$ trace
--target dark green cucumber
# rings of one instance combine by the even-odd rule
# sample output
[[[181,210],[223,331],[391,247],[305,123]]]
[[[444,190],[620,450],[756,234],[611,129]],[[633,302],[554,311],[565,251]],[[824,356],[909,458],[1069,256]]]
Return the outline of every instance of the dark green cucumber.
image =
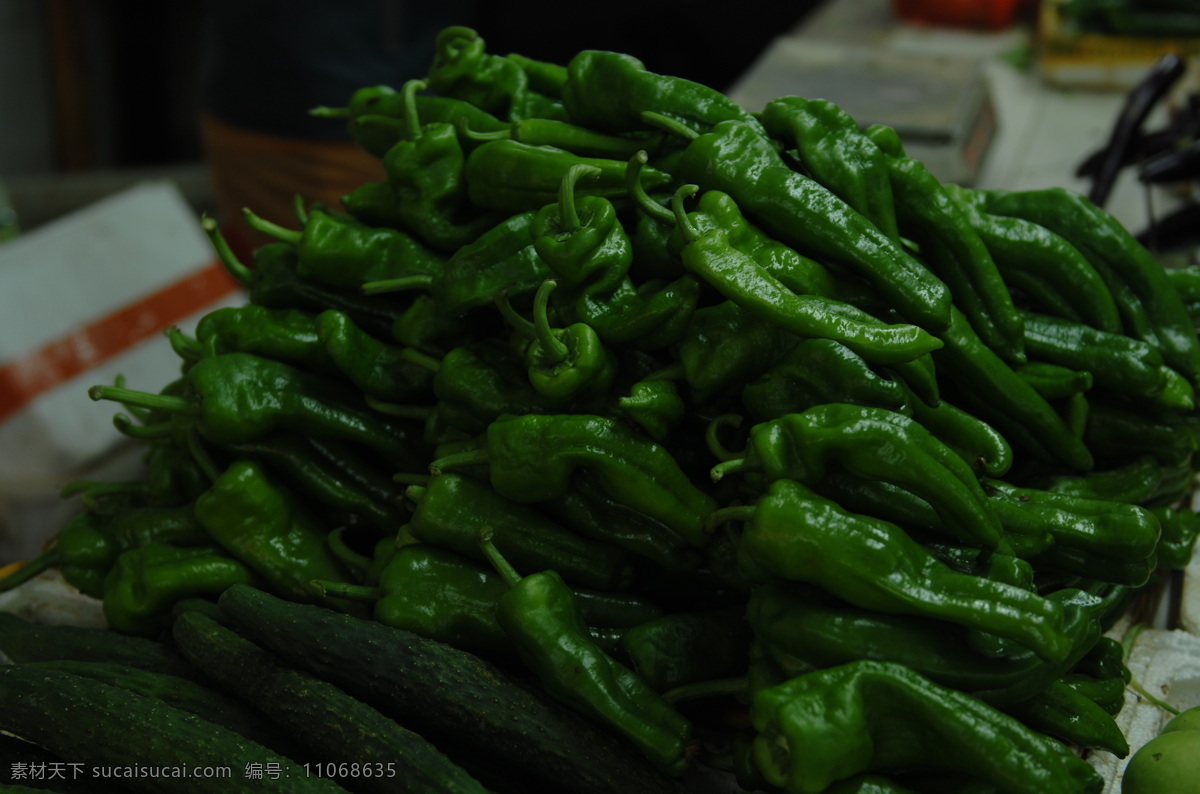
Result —
[[[226,623],[248,639],[378,709],[387,716],[420,733],[487,784],[502,789],[504,781],[481,777],[480,768],[490,768],[523,782],[528,790],[569,791],[573,794],[679,794],[681,784],[659,771],[623,740],[554,701],[521,679],[471,654],[412,633],[317,606],[289,602],[249,586],[236,585],[224,591],[218,602]]]
[[[345,790],[331,781],[306,775],[304,767],[230,730],[162,702],[93,679],[58,671],[38,669],[35,665],[14,664],[0,667],[0,729],[36,743],[58,756],[92,769],[115,769],[129,771],[120,778],[128,790],[151,792],[185,792],[221,794],[239,790],[259,792],[296,792],[302,794],[344,794]],[[247,777],[250,769],[263,770],[262,779]],[[188,773],[186,780],[173,775]]]
[[[75,660],[25,663],[38,669],[56,670],[86,677],[142,695],[159,699],[170,705],[232,730],[287,757],[301,760],[305,757],[298,746],[281,734],[277,726],[259,712],[223,692],[189,679],[135,668],[122,663]]]
[[[109,661],[126,664],[141,669],[187,678],[196,678],[196,670],[166,644],[151,639],[121,634],[107,629],[33,623],[8,612],[0,612],[0,652],[16,663],[67,660]]]
[[[180,615],[172,628],[176,645],[185,657],[226,690],[252,704],[308,751],[308,756],[324,765],[362,769],[362,775],[349,774],[344,783],[356,791],[422,794],[486,794],[483,786],[450,760],[431,743],[330,683],[283,663],[279,657],[196,611]]]

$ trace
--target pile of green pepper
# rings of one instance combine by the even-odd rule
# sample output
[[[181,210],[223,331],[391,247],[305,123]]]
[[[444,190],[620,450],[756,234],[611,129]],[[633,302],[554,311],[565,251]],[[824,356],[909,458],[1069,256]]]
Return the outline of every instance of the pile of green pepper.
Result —
[[[351,138],[383,161],[388,180],[352,191],[338,208],[298,204],[294,229],[247,217],[276,240],[239,263],[212,220],[202,222],[229,271],[247,287],[248,305],[211,313],[191,336],[171,331],[182,375],[157,393],[97,385],[90,396],[122,404],[116,428],[146,446],[146,476],[135,483],[73,483],[83,509],[41,559],[0,583],[10,588],[50,564],[103,605],[115,630],[153,635],[168,624],[171,604],[250,580],[283,596],[362,614],[528,670],[554,697],[611,728],[671,775],[702,764],[734,774],[743,789],[794,792],[1096,792],[1102,781],[1076,751],[1129,752],[1114,720],[1128,674],[1102,635],[1133,596],[1189,562],[1200,522],[1190,505],[1199,437],[1193,390],[1200,375],[1200,277],[1167,272],[1106,212],[1068,191],[995,192],[942,185],[885,126],[863,129],[831,103],[785,96],[750,114],[707,86],[650,72],[631,55],[586,50],[563,66],[489,53],[477,31],[448,28],[425,80],[361,89],[339,110]]]

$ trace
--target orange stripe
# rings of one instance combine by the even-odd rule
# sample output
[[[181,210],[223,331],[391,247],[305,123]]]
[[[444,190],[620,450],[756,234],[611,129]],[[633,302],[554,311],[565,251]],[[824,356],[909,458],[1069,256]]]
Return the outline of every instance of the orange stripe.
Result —
[[[235,291],[239,286],[216,259],[210,264],[184,277],[50,343],[39,349],[0,366],[0,424],[40,395],[131,348]]]

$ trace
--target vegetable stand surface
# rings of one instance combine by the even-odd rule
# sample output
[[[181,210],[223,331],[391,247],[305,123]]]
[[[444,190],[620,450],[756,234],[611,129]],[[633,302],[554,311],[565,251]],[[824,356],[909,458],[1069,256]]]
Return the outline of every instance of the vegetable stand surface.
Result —
[[[345,117],[349,136],[387,165],[387,182],[356,189],[338,209],[299,202],[291,226],[246,217],[275,240],[240,262],[211,218],[200,221],[249,302],[204,318],[193,336],[170,332],[181,375],[169,384],[96,384],[91,399],[118,404],[115,429],[146,450],[142,481],[72,483],[65,492],[81,509],[44,555],[0,579],[3,590],[33,588],[48,568],[101,604],[109,629],[37,626],[3,614],[0,728],[27,741],[13,751],[96,765],[186,761],[171,735],[251,763],[256,743],[160,697],[49,662],[150,664],[241,701],[295,742],[261,760],[332,790],[399,790],[402,767],[420,768],[423,791],[702,791],[868,792],[1102,792],[1107,780],[1088,759],[1130,756],[1120,718],[1127,688],[1140,686],[1111,630],[1189,565],[1200,525],[1191,507],[1200,349],[1186,280],[1167,273],[1110,215],[1069,191],[987,192],[940,184],[886,127],[863,129],[832,104],[785,96],[753,115],[706,86],[649,71],[631,55],[586,51],[562,65],[491,53],[476,30],[444,29],[427,78],[398,87],[368,86],[322,114]],[[136,756],[84,736],[68,715],[83,707],[116,728],[142,713],[167,725],[168,740]],[[144,790],[188,790],[162,776],[137,782]],[[35,730],[27,715],[44,706],[52,719]],[[355,752],[353,730],[376,737]]]

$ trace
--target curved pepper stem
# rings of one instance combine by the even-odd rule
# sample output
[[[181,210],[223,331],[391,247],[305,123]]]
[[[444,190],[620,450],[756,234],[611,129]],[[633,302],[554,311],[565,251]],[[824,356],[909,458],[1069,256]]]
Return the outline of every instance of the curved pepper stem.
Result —
[[[184,361],[191,362],[198,360],[204,356],[204,350],[200,343],[194,338],[189,336],[175,326],[170,326],[164,332],[174,352]]]
[[[42,573],[58,564],[60,559],[57,548],[51,548],[23,565],[15,571],[0,579],[0,592],[6,592],[35,578]]]
[[[221,475],[221,469],[206,448],[196,428],[193,426],[188,428],[185,438],[186,447],[193,460],[209,481],[215,483]]]
[[[594,166],[583,164],[575,164],[568,169],[560,184],[558,201],[559,213],[559,222],[563,232],[573,232],[579,230],[582,225],[576,208],[575,197],[575,188],[578,181],[585,178],[594,178],[602,174],[601,170]]]
[[[718,482],[725,476],[731,473],[735,473],[758,470],[758,468],[747,461],[746,457],[737,457],[725,460],[713,466],[710,470],[710,476],[713,482]]]
[[[558,284],[553,279],[546,279],[539,287],[535,295],[533,303],[533,324],[537,338],[542,348],[543,363],[551,366],[566,360],[570,354],[570,349],[556,334],[549,321],[549,297]]]
[[[430,463],[429,468],[431,474],[436,476],[448,471],[472,465],[488,463],[490,458],[487,449],[474,449],[447,455],[437,459]]]
[[[494,532],[492,528],[486,526],[481,529],[479,537],[480,548],[497,572],[509,587],[513,587],[521,581],[523,577],[519,573],[495,547],[493,541]]]
[[[382,597],[382,590],[376,587],[325,580],[318,580],[314,579],[305,583],[304,587],[306,591],[319,598],[332,597],[367,603],[374,603]]]
[[[723,508],[713,511],[706,519],[704,525],[704,531],[710,534],[715,531],[718,526],[731,521],[748,522],[753,519],[756,509],[754,505],[741,505]]]
[[[183,397],[171,395],[149,393],[115,386],[96,385],[88,388],[88,397],[94,401],[107,400],[175,414],[194,415],[199,414],[199,407],[192,401]]]
[[[495,297],[495,304],[503,318],[519,333],[528,338],[533,338],[537,336],[537,331],[534,323],[524,317],[515,310],[508,299],[508,285]]]
[[[687,184],[678,188],[674,193],[672,199],[672,208],[675,220],[685,244],[693,242],[700,237],[700,231],[688,216],[683,202],[700,191],[699,185]]]
[[[133,439],[150,441],[167,437],[173,432],[174,423],[169,420],[151,425],[139,425],[127,415],[119,413],[113,416],[113,425],[122,434]]]
[[[744,450],[739,452],[735,452],[727,448],[720,439],[719,434],[722,429],[727,427],[740,428],[743,423],[743,417],[739,414],[728,413],[720,415],[711,420],[706,427],[705,436],[706,445],[711,454],[722,462],[726,462],[743,458],[745,454]]]
[[[388,402],[364,393],[363,398],[365,403],[371,408],[385,415],[421,421],[427,421],[435,410],[432,406],[420,405],[410,405]]]
[[[58,495],[64,499],[79,495],[83,506],[90,510],[95,510],[101,499],[106,496],[125,494],[144,494],[148,490],[145,482],[135,480],[131,481],[110,481],[78,480],[63,487]]]
[[[349,107],[316,106],[308,111],[308,115],[319,118],[331,118],[335,119],[344,118],[350,118],[351,113]]]
[[[213,218],[204,215],[201,220],[201,228],[209,238],[219,258],[231,276],[245,288],[250,288],[254,283],[256,279],[254,271],[239,261],[225,238],[220,231],[218,222]]]
[[[627,191],[638,208],[647,215],[664,223],[676,223],[675,214],[650,198],[641,182],[641,173],[644,166],[648,163],[649,157],[645,150],[640,150],[629,159],[625,174],[625,179]]]
[[[301,241],[302,232],[297,230],[289,229],[259,216],[248,208],[243,208],[242,212],[247,225],[259,232],[283,242],[296,245]]]
[[[485,142],[493,140],[505,140],[513,138],[512,128],[490,131],[481,131],[473,129],[469,126],[469,120],[466,116],[462,116],[456,124],[456,130],[460,138],[472,141]]]
[[[671,704],[689,700],[713,697],[745,695],[749,690],[749,681],[747,676],[698,682],[679,686],[662,693],[663,699]]]
[[[421,127],[416,98],[417,92],[427,88],[426,80],[412,79],[405,82],[402,88],[406,136],[408,141],[414,141],[420,136]]]
[[[672,117],[652,111],[643,111],[640,115],[643,122],[649,125],[663,130],[684,140],[694,140],[700,137],[700,133]]]

